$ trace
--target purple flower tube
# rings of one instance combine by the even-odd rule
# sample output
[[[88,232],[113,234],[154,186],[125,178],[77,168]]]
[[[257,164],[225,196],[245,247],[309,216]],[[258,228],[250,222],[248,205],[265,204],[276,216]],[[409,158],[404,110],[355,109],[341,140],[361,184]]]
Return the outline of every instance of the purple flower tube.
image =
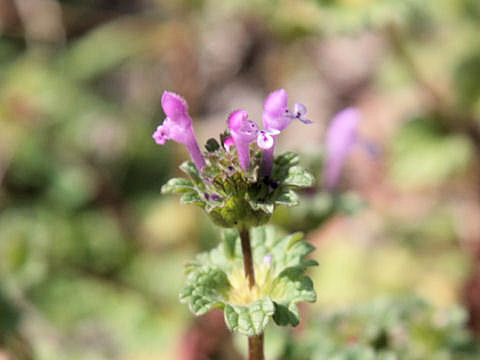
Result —
[[[169,140],[173,140],[186,146],[198,170],[201,171],[206,164],[197,142],[193,129],[192,120],[188,113],[188,106],[185,100],[180,96],[172,92],[164,91],[161,101],[163,110],[167,116],[162,125],[158,126],[156,130],[152,136],[158,145],[164,145]]]
[[[360,113],[357,108],[349,107],[336,114],[329,125],[326,132],[326,163],[324,175],[324,181],[328,190],[332,191],[338,184],[343,166],[353,146],[357,143],[358,139],[357,130],[360,119]]]
[[[287,127],[294,118],[306,124],[310,124],[313,122],[306,118],[306,107],[300,103],[295,103],[293,113],[288,108],[288,97],[287,92],[283,89],[279,89],[269,94],[264,104],[263,123],[265,130],[263,134],[259,134],[258,145],[263,149],[261,175],[264,176],[269,176],[273,167],[274,153],[277,135]],[[270,146],[266,147],[262,146],[262,142],[269,144]],[[265,139],[262,141],[261,136]]]
[[[257,139],[258,127],[256,123],[248,119],[248,115],[246,111],[242,110],[237,110],[230,115],[228,121],[231,137],[237,149],[238,156],[240,165],[244,171],[248,171],[250,164],[250,150],[249,146],[251,142]]]

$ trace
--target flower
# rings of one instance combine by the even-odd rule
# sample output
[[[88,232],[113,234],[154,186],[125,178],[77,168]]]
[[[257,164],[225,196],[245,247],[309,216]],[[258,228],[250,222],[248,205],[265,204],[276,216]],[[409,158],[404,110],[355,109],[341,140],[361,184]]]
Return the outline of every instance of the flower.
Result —
[[[304,105],[300,103],[295,103],[294,108],[293,114],[289,115],[292,117],[299,120],[305,124],[309,124],[313,123],[313,121],[308,119],[305,117],[307,112],[305,105]]]
[[[294,118],[306,124],[310,124],[314,122],[306,118],[307,109],[302,103],[295,103],[293,112],[288,109],[288,97],[287,92],[283,89],[279,89],[269,94],[264,104],[263,123],[265,129],[263,133],[259,134],[258,144],[263,150],[261,174],[264,176],[269,176],[273,167],[274,151],[276,143],[276,136],[287,127]],[[267,145],[265,147],[261,145]]]
[[[206,164],[199,147],[193,130],[192,121],[188,113],[188,106],[185,100],[180,96],[172,92],[164,91],[161,101],[163,110],[167,116],[162,125],[158,126],[152,136],[156,143],[163,146],[169,139],[184,144],[187,148],[197,168],[201,171]]]
[[[326,166],[324,175],[324,179],[327,189],[332,190],[335,188],[339,181],[342,169],[347,158],[352,148],[358,141],[357,127],[360,120],[360,112],[355,107],[348,107],[335,115],[328,127],[326,133]]]
[[[283,131],[289,124],[291,120],[290,113],[288,109],[288,102],[287,93],[284,89],[280,89],[270,93],[266,100],[264,105],[263,122],[264,128],[268,130],[274,129],[279,131]]]
[[[231,136],[236,146],[240,165],[244,171],[248,171],[250,163],[250,151],[249,147],[250,143],[256,139],[259,130],[257,124],[251,120],[248,119],[248,113],[243,110],[236,110],[229,117],[228,122]]]

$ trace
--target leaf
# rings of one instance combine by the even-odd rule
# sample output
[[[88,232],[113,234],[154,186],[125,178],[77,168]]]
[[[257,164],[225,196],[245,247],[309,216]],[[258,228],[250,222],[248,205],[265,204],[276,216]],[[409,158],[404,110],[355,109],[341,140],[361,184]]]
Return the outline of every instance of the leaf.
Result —
[[[284,180],[288,173],[288,171],[291,167],[296,166],[299,162],[299,157],[296,153],[292,152],[287,152],[275,158],[273,167],[272,172],[272,178],[280,181],[281,182]]]
[[[199,194],[195,191],[191,191],[186,193],[181,197],[180,201],[184,204],[193,204],[201,206],[205,206],[205,202],[200,198]]]
[[[313,175],[308,172],[305,168],[298,166],[293,167],[289,168],[287,176],[284,180],[283,185],[291,186],[304,187],[310,187],[314,184],[314,179]]]
[[[121,22],[111,22],[109,24],[99,27],[83,36],[66,49],[66,53],[61,59],[61,67],[65,73],[78,80],[87,80],[95,77],[118,66],[128,58],[134,55],[144,47],[145,42],[137,40],[140,38],[140,31],[132,31],[132,28]],[[91,56],[96,53],[98,56]]]
[[[290,325],[295,326],[299,325],[299,320],[300,314],[297,306],[293,304],[288,307],[286,305],[275,303],[275,312],[273,316],[273,319],[277,325],[284,326]]]
[[[188,280],[188,284],[180,294],[180,301],[184,303],[188,303],[190,310],[196,315],[200,315],[204,314],[214,307],[222,305],[220,300],[222,297],[223,293],[227,291],[229,287],[229,283],[225,273],[218,268],[204,267],[196,271],[191,272]]]
[[[300,318],[297,303],[303,301],[315,301],[316,297],[312,281],[304,273],[307,268],[317,264],[314,260],[309,260],[305,257],[312,252],[315,247],[303,241],[302,233],[296,233],[286,236],[278,236],[272,226],[256,227],[250,231],[256,278],[256,288],[250,289],[243,273],[242,253],[238,231],[228,230],[223,233],[223,242],[215,249],[198,255],[195,261],[187,266],[187,285],[181,295],[182,301],[188,303],[192,313],[202,314],[214,307],[224,308],[226,325],[232,330],[250,336],[262,333],[271,315],[278,325],[298,325]],[[271,255],[271,263],[265,263],[264,255]]]
[[[290,207],[295,206],[299,204],[299,198],[295,191],[294,191],[290,189],[282,189],[281,193],[278,196],[275,200],[276,205],[277,204],[284,205]]]
[[[275,158],[274,162],[274,166],[275,166],[279,168],[287,167],[291,167],[297,165],[299,162],[299,155],[293,152],[286,152]]]
[[[180,165],[180,169],[188,175],[191,179],[195,186],[199,188],[201,191],[205,190],[205,184],[204,184],[199,172],[195,165],[192,161],[185,161]]]
[[[237,331],[245,335],[250,336],[261,334],[268,323],[269,317],[274,314],[275,308],[271,299],[268,296],[260,300],[259,300],[248,306],[244,306],[226,305],[224,311],[225,321],[229,329],[233,331]]]
[[[187,179],[183,178],[171,178],[167,183],[163,185],[161,190],[163,194],[176,193],[182,193],[189,192],[193,190],[193,185],[191,181]]]
[[[238,233],[236,230],[231,229],[227,229],[223,231],[223,237],[225,252],[226,257],[230,259],[233,259],[235,255],[235,246],[237,241]]]

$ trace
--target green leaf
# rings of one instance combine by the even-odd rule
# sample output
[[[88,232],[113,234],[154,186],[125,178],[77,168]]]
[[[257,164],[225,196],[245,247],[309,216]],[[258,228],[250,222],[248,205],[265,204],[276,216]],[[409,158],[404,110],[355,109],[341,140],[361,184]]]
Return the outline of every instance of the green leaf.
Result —
[[[202,190],[206,189],[205,188],[205,184],[204,184],[199,172],[195,165],[192,161],[185,161],[180,165],[180,169],[188,175],[191,179],[195,186]]]
[[[193,185],[191,181],[187,179],[183,178],[171,178],[167,183],[163,185],[161,190],[163,194],[176,193],[182,193],[189,192],[193,190]]]
[[[191,310],[196,314],[204,313],[214,307],[224,308],[225,320],[229,328],[249,336],[263,332],[271,315],[278,325],[298,325],[300,318],[297,303],[303,301],[315,301],[316,297],[312,282],[304,273],[307,268],[318,263],[305,257],[313,251],[314,247],[304,241],[301,232],[285,236],[279,236],[271,226],[256,227],[250,231],[256,278],[256,287],[251,290],[243,273],[242,251],[238,231],[228,230],[223,233],[223,242],[215,249],[198,255],[195,261],[187,266],[187,285],[181,295],[182,301],[188,303]],[[267,254],[271,256],[272,262],[265,263],[264,258]]]
[[[61,67],[65,73],[79,80],[87,80],[95,77],[118,66],[128,58],[134,55],[140,51],[146,43],[139,40],[140,31],[132,31],[132,26],[126,26],[121,22],[111,22],[109,24],[99,27],[83,36],[66,49],[65,55],[61,59]],[[98,54],[92,58],[92,54]]]
[[[278,196],[275,201],[276,204],[284,205],[290,207],[295,206],[299,204],[299,198],[295,191],[294,191],[290,189],[282,189],[281,193]]]
[[[287,176],[284,181],[282,185],[301,187],[310,187],[314,184],[314,179],[313,175],[308,172],[305,168],[298,166],[293,167],[289,168]]]
[[[222,306],[220,299],[230,286],[225,273],[217,268],[205,267],[200,269],[197,271],[192,271],[189,276],[188,284],[180,294],[180,301],[188,303],[190,310],[196,315],[200,315],[204,314],[216,306]]]
[[[291,304],[290,307],[279,303],[275,303],[275,312],[273,316],[273,319],[277,325],[284,326],[290,325],[295,326],[299,325],[299,320],[300,316],[298,308],[295,304]]]
[[[233,259],[235,256],[235,248],[237,240],[238,234],[236,230],[232,229],[227,229],[225,230],[224,230],[222,235],[224,243],[225,254],[228,259]]]
[[[268,296],[260,300],[259,300],[248,306],[244,306],[226,305],[224,310],[225,320],[227,325],[230,330],[239,332],[248,336],[251,336],[261,334],[268,323],[269,317],[273,315],[275,310],[275,307],[271,299]]]
[[[183,204],[193,204],[201,206],[203,206],[206,204],[205,203],[196,191],[192,191],[185,193],[180,199]]]
[[[299,162],[299,155],[293,152],[286,152],[276,157],[274,161],[274,165],[278,168],[282,168],[289,167],[287,168],[297,165]]]
[[[287,175],[290,168],[299,164],[299,157],[296,153],[292,152],[287,152],[275,158],[273,167],[272,172],[272,178],[273,178],[282,182]]]

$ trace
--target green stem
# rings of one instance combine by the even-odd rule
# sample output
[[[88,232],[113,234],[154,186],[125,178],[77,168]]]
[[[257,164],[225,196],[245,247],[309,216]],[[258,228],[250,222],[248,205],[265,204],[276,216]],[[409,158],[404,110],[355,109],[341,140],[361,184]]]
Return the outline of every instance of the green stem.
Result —
[[[239,232],[240,234],[243,259],[245,276],[248,280],[250,289],[255,286],[255,277],[253,259],[250,237],[250,233],[248,229],[241,229]],[[263,337],[263,333],[261,334],[248,337],[249,351],[249,360],[264,360]]]

